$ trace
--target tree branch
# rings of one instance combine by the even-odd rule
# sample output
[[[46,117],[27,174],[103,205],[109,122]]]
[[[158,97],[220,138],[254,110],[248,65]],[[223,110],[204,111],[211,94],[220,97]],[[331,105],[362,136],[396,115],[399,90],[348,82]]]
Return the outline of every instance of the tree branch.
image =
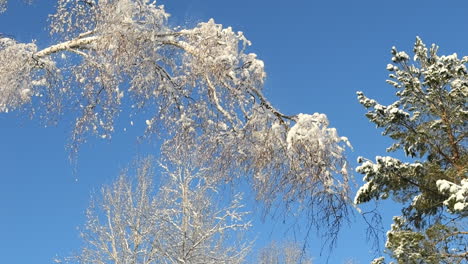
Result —
[[[80,38],[80,37],[72,40],[53,45],[49,47],[39,51],[33,55],[37,58],[40,58],[45,57],[58,52],[63,51],[73,50],[77,48],[83,48],[87,45],[97,40],[100,37],[94,36],[90,36],[88,37]]]

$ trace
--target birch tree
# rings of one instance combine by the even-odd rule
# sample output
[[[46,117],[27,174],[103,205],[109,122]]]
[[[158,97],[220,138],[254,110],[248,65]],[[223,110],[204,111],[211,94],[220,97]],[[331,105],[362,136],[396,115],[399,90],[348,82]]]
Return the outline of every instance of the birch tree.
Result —
[[[429,49],[418,37],[414,47],[414,56],[413,60],[403,51],[392,48],[392,64],[388,64],[387,68],[391,73],[387,82],[396,88],[397,101],[389,105],[382,105],[358,91],[358,98],[360,103],[369,110],[366,115],[369,120],[384,129],[383,134],[391,138],[396,142],[387,151],[403,150],[410,162],[406,162],[390,156],[383,157],[379,156],[373,161],[362,158],[358,160],[361,164],[356,171],[363,174],[365,183],[359,190],[354,200],[357,204],[390,197],[402,205],[402,216],[394,216],[391,228],[387,233],[386,251],[399,263],[411,264],[430,263],[468,263],[468,235],[466,218],[468,211],[468,172],[467,129],[468,111],[467,107],[468,89],[467,56],[460,58],[456,54],[441,56],[437,54],[438,47],[433,44]],[[385,263],[382,256],[371,263],[377,264]]]
[[[258,259],[256,263],[261,264],[313,264],[312,259],[307,256],[304,251],[302,246],[296,243],[291,242],[281,243],[272,242],[266,247],[261,250],[258,255]]]
[[[274,107],[263,94],[262,89],[266,76],[263,61],[247,50],[251,43],[242,33],[216,23],[213,19],[190,28],[168,26],[169,15],[162,5],[146,0],[57,0],[57,12],[51,15],[50,35],[56,44],[41,48],[34,42],[22,44],[9,37],[0,37],[0,113],[27,109],[36,117],[49,118],[63,112],[74,119],[71,137],[72,152],[92,136],[110,139],[115,130],[115,121],[118,115],[144,115],[146,120],[146,133],[162,140],[161,155],[168,156],[182,152],[192,151],[197,153],[196,167],[210,169],[209,177],[220,180],[248,179],[256,191],[258,200],[264,201],[267,211],[271,206],[282,205],[286,212],[292,203],[299,203],[295,208],[306,211],[311,221],[336,233],[349,210],[348,192],[349,176],[344,152],[349,143],[347,138],[338,136],[336,129],[329,126],[329,122],[325,114],[285,114]]]
[[[87,211],[87,222],[81,235],[84,243],[81,253],[64,261],[70,263],[139,263],[143,264],[160,263],[242,263],[250,247],[250,243],[240,239],[243,232],[252,225],[245,219],[248,212],[242,211],[241,194],[236,194],[228,205],[220,205],[216,196],[217,188],[211,183],[206,181],[202,171],[195,171],[187,166],[176,166],[175,170],[162,175],[160,180],[164,182],[157,191],[152,180],[154,176],[151,159],[147,159],[139,164],[136,178],[123,173],[111,186],[103,187],[101,194],[103,199],[94,201]]]

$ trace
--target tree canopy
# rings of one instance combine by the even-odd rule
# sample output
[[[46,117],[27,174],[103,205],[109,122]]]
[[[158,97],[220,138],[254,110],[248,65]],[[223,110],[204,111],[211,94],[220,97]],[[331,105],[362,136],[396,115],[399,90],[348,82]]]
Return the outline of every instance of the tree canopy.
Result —
[[[186,152],[197,153],[194,167],[209,168],[212,179],[228,181],[247,179],[256,191],[257,199],[263,201],[267,210],[274,204],[283,206],[287,212],[292,202],[300,205],[294,208],[306,211],[311,221],[335,234],[349,211],[349,171],[344,153],[349,143],[346,137],[339,137],[335,128],[329,127],[329,122],[325,114],[284,114],[274,107],[261,92],[266,75],[263,62],[255,54],[247,52],[250,42],[242,33],[216,23],[213,19],[190,28],[170,27],[170,16],[160,4],[145,0],[57,0],[57,12],[51,15],[50,35],[56,44],[41,48],[34,42],[20,43],[10,37],[1,36],[0,44],[0,113],[29,108],[34,117],[46,118],[65,112],[74,118],[71,140],[71,151],[75,152],[91,135],[109,139],[114,134],[116,117],[125,113],[129,116],[146,113],[146,133],[162,140],[161,155],[173,160]]]

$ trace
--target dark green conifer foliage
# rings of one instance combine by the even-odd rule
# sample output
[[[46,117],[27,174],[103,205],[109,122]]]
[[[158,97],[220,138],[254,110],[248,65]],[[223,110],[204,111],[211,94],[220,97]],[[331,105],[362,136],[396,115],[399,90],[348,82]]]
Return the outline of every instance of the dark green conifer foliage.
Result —
[[[394,143],[387,151],[403,150],[408,158],[406,162],[390,157],[377,157],[375,162],[362,158],[358,159],[361,164],[356,171],[363,174],[365,183],[359,190],[355,198],[356,204],[390,197],[397,202],[402,204],[402,215],[394,217],[392,226],[387,233],[386,252],[400,264],[443,263],[468,263],[468,247],[467,217],[468,213],[468,190],[467,119],[468,76],[466,66],[468,55],[460,59],[456,54],[445,56],[437,55],[438,46],[432,45],[429,49],[418,37],[413,49],[414,55],[413,59],[406,53],[392,47],[392,64],[388,64],[387,68],[391,73],[387,82],[396,88],[397,101],[386,106],[366,97],[362,92],[358,92],[359,101],[368,111],[366,117],[384,131],[382,134],[393,139]],[[384,263],[384,258],[377,258],[372,263]]]

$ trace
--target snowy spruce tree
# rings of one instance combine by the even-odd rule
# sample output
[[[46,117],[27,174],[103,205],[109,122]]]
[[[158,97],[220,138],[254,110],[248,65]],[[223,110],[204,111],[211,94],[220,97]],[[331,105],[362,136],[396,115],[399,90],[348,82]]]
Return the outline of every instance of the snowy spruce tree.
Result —
[[[55,13],[50,16],[50,35],[55,44],[40,48],[35,42],[21,43],[6,35],[0,37],[0,113],[29,109],[31,116],[53,120],[62,113],[73,120],[71,140],[72,151],[76,151],[91,136],[110,139],[116,129],[116,118],[125,114],[131,118],[137,115],[146,121],[146,135],[153,135],[162,144],[160,156],[175,157],[184,152],[196,153],[194,167],[209,168],[211,180],[234,182],[239,179],[249,182],[267,210],[273,206],[280,205],[287,211],[291,208],[306,212],[311,222],[329,231],[326,235],[335,234],[350,210],[348,168],[344,154],[349,140],[339,136],[323,113],[287,115],[277,109],[263,96],[262,88],[266,75],[263,62],[255,54],[246,52],[251,42],[242,33],[216,23],[213,19],[188,28],[170,26],[169,15],[158,2],[145,0],[57,0]],[[4,10],[7,0],[0,1],[0,8]]]
[[[394,144],[387,151],[403,150],[408,159],[402,160],[388,156],[384,157],[376,156],[375,161],[359,158],[360,165],[356,171],[363,174],[365,183],[359,190],[355,198],[356,205],[374,200],[391,198],[402,205],[402,215],[393,217],[393,223],[387,234],[386,251],[396,261],[391,263],[411,264],[468,263],[468,234],[466,217],[468,216],[468,176],[467,128],[468,112],[467,106],[468,90],[468,75],[466,67],[468,57],[458,58],[457,54],[442,56],[437,55],[438,46],[433,45],[428,49],[419,37],[414,46],[414,59],[404,52],[392,47],[392,64],[388,64],[387,68],[391,73],[388,81],[396,90],[397,101],[389,105],[382,105],[372,99],[367,98],[362,92],[358,92],[359,102],[368,109],[367,118],[383,130],[383,135],[393,138]],[[386,263],[383,258],[374,259],[373,263]]]

